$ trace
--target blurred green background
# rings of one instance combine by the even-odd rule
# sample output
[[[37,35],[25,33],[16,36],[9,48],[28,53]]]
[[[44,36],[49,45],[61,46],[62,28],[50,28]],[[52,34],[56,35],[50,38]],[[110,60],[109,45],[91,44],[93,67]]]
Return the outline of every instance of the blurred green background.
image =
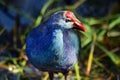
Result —
[[[57,11],[64,10],[70,10],[74,12],[77,17],[85,26],[87,30],[85,33],[81,32],[80,32],[82,47],[79,57],[78,64],[75,65],[74,69],[69,72],[69,78],[72,80],[120,80],[120,1],[118,0],[0,0],[0,80],[47,80],[49,75],[45,72],[38,71],[35,67],[34,68],[28,60],[25,53],[25,40],[27,35],[30,31],[32,29],[37,26],[41,23],[49,16],[53,13]],[[59,74],[55,74],[55,80],[57,80],[64,79],[62,74],[60,72]]]

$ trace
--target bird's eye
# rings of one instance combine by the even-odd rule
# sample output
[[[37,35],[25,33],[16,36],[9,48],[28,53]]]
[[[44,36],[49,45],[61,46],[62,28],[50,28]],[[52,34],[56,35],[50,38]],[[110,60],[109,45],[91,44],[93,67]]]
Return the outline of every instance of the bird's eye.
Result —
[[[70,19],[66,19],[66,22],[72,22],[74,21]]]

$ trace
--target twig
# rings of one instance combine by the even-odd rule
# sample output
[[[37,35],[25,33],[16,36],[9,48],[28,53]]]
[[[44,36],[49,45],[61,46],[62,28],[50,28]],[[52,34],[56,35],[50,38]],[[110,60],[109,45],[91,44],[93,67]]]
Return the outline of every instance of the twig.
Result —
[[[88,62],[86,74],[88,76],[90,73],[91,68],[93,60],[93,55],[95,47],[96,38],[96,34],[94,33],[93,37],[93,41],[91,46],[91,50],[90,50]]]

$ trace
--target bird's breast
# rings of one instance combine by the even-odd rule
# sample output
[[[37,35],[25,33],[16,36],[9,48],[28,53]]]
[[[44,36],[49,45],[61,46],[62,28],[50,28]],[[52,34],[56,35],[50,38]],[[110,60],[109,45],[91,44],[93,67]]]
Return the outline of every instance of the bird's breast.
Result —
[[[56,71],[59,71],[61,69],[69,69],[76,63],[77,59],[77,55],[76,55],[78,51],[78,39],[76,35],[73,31],[64,31],[60,29],[56,29],[52,31],[45,35],[42,35],[38,33],[36,33],[37,36],[36,37],[33,35],[31,36],[29,35],[30,36],[28,40],[27,41],[27,45],[30,45],[26,47],[26,49],[28,57],[35,67],[36,66],[39,70],[40,68],[40,70],[44,68],[46,70],[52,70],[52,69]],[[33,36],[35,37],[31,37]]]

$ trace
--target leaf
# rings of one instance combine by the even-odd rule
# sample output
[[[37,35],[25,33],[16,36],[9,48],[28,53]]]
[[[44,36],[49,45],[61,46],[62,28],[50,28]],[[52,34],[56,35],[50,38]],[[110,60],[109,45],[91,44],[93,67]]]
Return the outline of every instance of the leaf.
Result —
[[[109,32],[108,33],[108,37],[115,37],[120,36],[120,32],[118,31],[111,31]]]
[[[109,28],[111,29],[115,27],[116,25],[120,24],[120,17],[119,17],[113,21],[109,24]]]
[[[43,16],[43,14],[44,16],[47,9],[54,1],[55,0],[48,0],[48,1],[43,7],[41,11],[40,10],[41,15],[38,16],[35,22],[35,26],[37,26],[41,23]]]
[[[89,24],[84,24],[85,28],[86,28],[86,32],[81,32],[84,36],[85,34],[85,37],[81,39],[82,43],[82,47],[86,46],[88,44],[92,41],[92,32],[91,28],[92,30],[91,26],[87,25]]]
[[[104,53],[105,51],[105,53],[113,62],[116,66],[120,66],[120,58],[112,52],[108,50],[103,46],[96,42],[96,44]]]
[[[86,39],[84,38],[83,37],[81,46],[83,47],[89,44],[92,40],[91,38],[88,39],[87,37]]]
[[[103,21],[99,19],[91,18],[86,18],[85,20],[89,25],[93,25],[102,23]]]
[[[80,72],[79,71],[79,67],[77,62],[74,67],[76,75],[77,80],[80,80],[81,78],[79,74]]]
[[[3,27],[0,31],[0,36],[6,31],[5,27],[4,29]]]
[[[38,17],[35,22],[35,26],[37,26],[41,23],[42,19],[42,16],[38,16]]]

